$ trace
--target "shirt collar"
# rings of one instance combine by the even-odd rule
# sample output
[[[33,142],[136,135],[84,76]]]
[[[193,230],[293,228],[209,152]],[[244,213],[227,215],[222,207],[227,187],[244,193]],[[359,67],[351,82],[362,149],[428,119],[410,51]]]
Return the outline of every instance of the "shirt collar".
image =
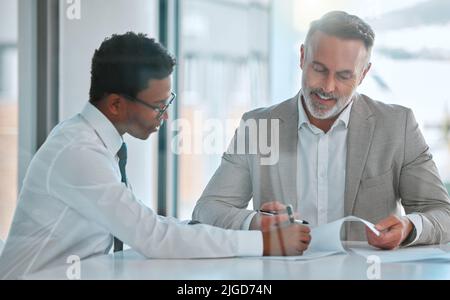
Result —
[[[107,148],[114,156],[116,155],[123,143],[123,139],[115,127],[107,117],[99,110],[95,106],[88,102],[83,109],[80,115],[91,125]]]
[[[303,125],[307,125],[310,127],[312,126],[304,109],[302,102],[302,98],[303,92],[300,92],[298,98],[298,113],[299,117],[298,128],[299,130]],[[342,123],[346,127],[344,128],[348,128],[351,110],[354,102],[355,97],[354,96],[350,103],[343,111],[333,125],[332,128],[333,128],[338,125],[336,124]]]

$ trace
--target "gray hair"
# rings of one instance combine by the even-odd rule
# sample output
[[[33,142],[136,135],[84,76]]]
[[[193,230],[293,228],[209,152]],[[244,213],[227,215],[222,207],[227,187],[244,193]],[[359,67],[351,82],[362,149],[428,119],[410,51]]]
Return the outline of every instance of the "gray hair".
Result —
[[[326,34],[344,39],[354,39],[363,41],[364,44],[368,52],[370,53],[375,41],[375,34],[371,27],[359,17],[342,11],[331,11],[318,20],[312,22],[306,37],[305,44],[307,44],[312,36],[316,31],[320,31]]]

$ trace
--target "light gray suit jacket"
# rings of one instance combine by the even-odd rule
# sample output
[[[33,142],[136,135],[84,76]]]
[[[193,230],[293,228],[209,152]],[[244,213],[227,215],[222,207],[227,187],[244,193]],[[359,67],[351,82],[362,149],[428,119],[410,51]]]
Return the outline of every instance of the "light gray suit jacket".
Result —
[[[354,215],[375,223],[392,214],[399,214],[402,204],[407,214],[416,213],[422,217],[423,231],[415,244],[426,244],[445,243],[450,241],[450,204],[448,194],[440,178],[431,154],[411,110],[397,105],[389,105],[375,101],[363,95],[358,95],[353,105],[348,128],[345,197],[344,201],[345,215]],[[229,229],[241,229],[242,224],[252,211],[246,209],[249,202],[253,197],[254,208],[259,208],[263,203],[276,200],[297,207],[297,168],[298,122],[298,96],[277,105],[268,108],[258,109],[244,114],[243,120],[279,119],[279,135],[280,155],[278,163],[273,165],[261,165],[262,154],[242,154],[224,153],[221,164],[204,191],[193,212],[193,219],[205,223]],[[366,240],[364,227],[357,223],[346,223],[346,240]],[[236,133],[232,144],[237,138]]]

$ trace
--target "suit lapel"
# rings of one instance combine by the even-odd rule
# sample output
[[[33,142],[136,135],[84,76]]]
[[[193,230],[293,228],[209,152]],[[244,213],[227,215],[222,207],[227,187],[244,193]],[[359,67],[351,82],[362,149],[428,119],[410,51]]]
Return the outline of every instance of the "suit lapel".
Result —
[[[347,142],[346,178],[345,195],[345,215],[352,215],[354,211],[354,207],[359,186],[363,170],[365,165],[372,140],[375,127],[375,117],[367,104],[361,95],[358,95],[355,100],[350,117]]]
[[[278,186],[282,189],[280,192],[282,199],[278,199],[286,204],[292,204],[296,210],[297,202],[297,159],[298,125],[298,94],[297,96],[286,102],[286,104],[279,107],[271,113],[271,118],[278,119],[280,120],[280,129],[279,138],[280,153],[278,165],[276,173],[272,179],[274,186]]]

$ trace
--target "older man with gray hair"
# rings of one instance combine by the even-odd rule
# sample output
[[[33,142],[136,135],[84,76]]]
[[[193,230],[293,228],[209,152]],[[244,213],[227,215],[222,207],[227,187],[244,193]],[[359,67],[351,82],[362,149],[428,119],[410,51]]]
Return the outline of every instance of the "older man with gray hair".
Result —
[[[270,139],[280,144],[279,162],[270,166],[261,164],[262,154],[236,153],[226,152],[218,169],[210,181],[194,209],[193,218],[202,222],[226,228],[241,229],[266,230],[287,220],[285,205],[292,205],[301,218],[316,226],[328,223],[352,214],[374,223],[382,235],[376,236],[360,224],[346,224],[345,239],[350,240],[368,240],[371,245],[384,249],[394,249],[401,246],[450,242],[450,206],[448,194],[440,178],[431,154],[411,110],[397,105],[389,105],[355,92],[371,68],[370,61],[375,35],[370,26],[358,17],[341,11],[332,11],[312,23],[305,41],[301,48],[302,89],[295,97],[272,107],[254,110],[243,115],[243,120],[280,120],[280,131]],[[252,198],[255,209],[272,211],[272,216],[245,209]],[[232,143],[238,139],[238,131]]]

